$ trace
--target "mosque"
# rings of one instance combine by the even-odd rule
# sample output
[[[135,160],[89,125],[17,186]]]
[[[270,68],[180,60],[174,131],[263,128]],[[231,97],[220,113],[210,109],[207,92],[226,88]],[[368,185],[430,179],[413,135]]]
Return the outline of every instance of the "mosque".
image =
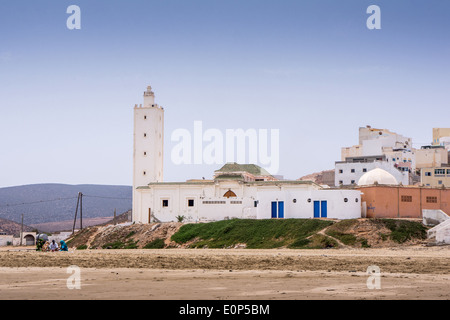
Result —
[[[203,222],[237,218],[242,219],[312,219],[316,218],[349,219],[365,217],[390,217],[421,218],[423,209],[437,209],[448,210],[450,203],[450,190],[398,185],[397,180],[388,172],[378,168],[365,173],[354,186],[332,188],[317,184],[311,181],[285,180],[280,179],[255,164],[226,163],[215,171],[211,180],[202,179],[179,182],[163,182],[164,138],[164,108],[155,103],[155,96],[150,85],[144,93],[144,103],[134,107],[133,189],[133,199],[132,222],[144,223],[181,221],[188,222]]]
[[[183,221],[192,222],[214,221],[234,218],[249,219],[329,218],[342,219],[357,218],[361,217],[361,192],[357,190],[337,189],[326,188],[310,181],[280,180],[262,168],[254,164],[227,163],[217,170],[211,180],[198,179],[181,182],[163,182],[164,140],[164,108],[155,103],[155,96],[150,85],[144,93],[144,104],[134,106],[133,194],[133,222],[145,223],[178,221],[182,216]]]

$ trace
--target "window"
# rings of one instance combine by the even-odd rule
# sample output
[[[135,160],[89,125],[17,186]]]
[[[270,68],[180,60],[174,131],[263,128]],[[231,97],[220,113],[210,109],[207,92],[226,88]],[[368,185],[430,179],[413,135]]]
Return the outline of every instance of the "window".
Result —
[[[348,198],[344,198],[344,202],[348,202]]]
[[[438,184],[441,185],[443,184],[442,180],[438,180]]]
[[[144,152],[144,156],[148,155],[147,154],[147,152]]]
[[[162,207],[168,207],[169,205],[169,200],[165,199],[166,200],[162,200]]]
[[[146,171],[143,171],[143,175],[146,175]]]
[[[188,207],[194,207],[194,199],[188,199]]]
[[[445,173],[445,169],[435,169],[435,175],[444,175]]]
[[[254,202],[254,207],[257,207],[258,206],[258,202],[260,201],[257,200],[255,201]]]
[[[226,198],[237,197],[235,193],[233,191],[229,190],[224,194],[223,198],[224,197]]]
[[[425,172],[425,176],[432,176],[432,173],[430,172]]]
[[[355,198],[355,202],[359,202],[359,199],[357,198]]]
[[[339,173],[342,174],[343,172],[342,168],[341,170],[340,168]]]
[[[144,133],[144,137],[147,137],[147,135],[148,134]]]
[[[340,185],[343,185],[343,181],[341,179],[339,182]]]
[[[203,204],[226,204],[226,201],[203,201]]]
[[[365,172],[363,173],[367,172],[367,169],[366,168],[363,168],[362,172]]]
[[[355,184],[355,180],[351,180],[351,184]]]
[[[412,202],[412,196],[402,195],[401,198],[401,202]]]
[[[437,197],[431,196],[427,196],[426,198],[426,202],[429,203],[437,203]]]
[[[144,117],[144,120],[148,119],[147,118],[146,114]]]
[[[230,201],[230,204],[242,204],[242,201]]]
[[[355,169],[351,169],[351,173],[355,173]]]

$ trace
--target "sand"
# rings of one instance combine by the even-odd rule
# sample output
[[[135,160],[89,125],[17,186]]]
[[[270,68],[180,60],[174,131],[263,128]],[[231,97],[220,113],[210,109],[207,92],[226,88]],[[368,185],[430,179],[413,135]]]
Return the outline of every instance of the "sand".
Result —
[[[86,299],[215,300],[282,300],[333,299],[450,299],[450,247],[442,247],[419,247],[379,249],[290,250],[286,249],[266,250],[233,249],[227,250],[193,249],[141,250],[94,250],[48,253],[29,251],[14,251],[0,250],[0,299]],[[77,265],[81,272],[80,277],[81,289],[68,290],[67,281],[71,274],[67,273],[67,266]],[[367,268],[373,265],[380,267],[380,289],[368,289],[367,284]]]

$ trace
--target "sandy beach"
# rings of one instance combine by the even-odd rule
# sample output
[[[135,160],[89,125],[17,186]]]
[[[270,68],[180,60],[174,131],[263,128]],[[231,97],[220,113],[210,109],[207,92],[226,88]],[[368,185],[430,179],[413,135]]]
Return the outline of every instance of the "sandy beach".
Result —
[[[254,250],[242,249],[220,250],[201,249],[135,250],[82,250],[65,252],[45,253],[22,249],[0,249],[0,299],[75,299],[189,300],[293,300],[316,299],[450,299],[450,247],[417,247],[380,249],[289,250]],[[378,266],[380,270],[380,289],[368,289],[368,266]],[[80,289],[69,289],[67,285],[71,273],[66,269],[70,266],[78,266],[80,271]]]

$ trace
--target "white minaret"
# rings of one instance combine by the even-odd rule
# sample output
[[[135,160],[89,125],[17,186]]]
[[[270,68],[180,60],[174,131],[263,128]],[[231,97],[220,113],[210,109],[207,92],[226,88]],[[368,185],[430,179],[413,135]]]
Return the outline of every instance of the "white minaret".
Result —
[[[138,205],[139,201],[136,190],[137,187],[145,186],[152,182],[163,182],[163,163],[164,123],[164,109],[155,103],[155,96],[150,85],[144,93],[144,105],[135,105],[134,110],[134,140],[133,163],[133,221],[142,220],[138,217],[140,210]]]

